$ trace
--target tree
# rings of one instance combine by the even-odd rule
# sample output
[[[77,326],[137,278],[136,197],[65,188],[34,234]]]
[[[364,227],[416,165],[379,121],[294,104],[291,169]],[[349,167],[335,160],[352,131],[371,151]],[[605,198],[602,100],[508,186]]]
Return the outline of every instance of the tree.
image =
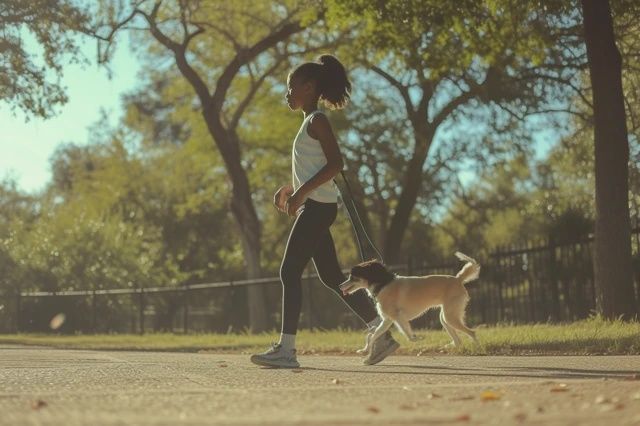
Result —
[[[597,310],[605,317],[611,319],[621,316],[628,318],[634,317],[638,312],[632,281],[628,184],[628,171],[629,151],[621,73],[622,69],[622,59],[615,42],[611,11],[608,0],[594,1],[581,0],[584,19],[584,31],[593,95],[595,155],[595,193],[596,205],[594,273],[597,296]]]
[[[47,118],[55,114],[55,107],[63,104],[68,100],[59,80],[64,62],[82,60],[73,33],[88,22],[88,15],[72,1],[66,0],[55,1],[45,0],[5,0],[0,3],[0,100],[9,104],[13,110],[19,109],[27,114]],[[42,51],[41,55],[34,54],[33,46],[25,46],[32,43],[40,47]]]
[[[301,6],[291,6],[294,2],[248,4],[241,2],[209,2],[183,1],[166,5],[157,0],[150,9],[144,7],[145,1],[135,1],[121,19],[112,19],[106,35],[97,28],[95,32],[96,36],[110,43],[115,33],[137,19],[146,26],[146,32],[158,43],[149,48],[162,57],[170,57],[195,94],[210,136],[222,158],[231,184],[230,209],[236,221],[241,237],[248,278],[258,278],[261,274],[261,235],[260,222],[252,200],[252,190],[243,164],[242,145],[238,129],[246,109],[265,80],[282,65],[288,54],[276,48],[289,38],[304,29]],[[249,290],[250,324],[253,331],[262,331],[267,323],[262,286],[252,286]],[[233,82],[244,75],[246,84],[245,91],[231,92]],[[107,1],[106,9],[110,17],[118,16]],[[216,45],[214,52],[202,47]],[[273,50],[269,57],[263,53]],[[203,43],[202,39],[208,39],[209,43]]]
[[[501,1],[483,2],[440,2],[425,0],[376,2],[333,0],[328,15],[335,26],[351,24],[356,18],[363,23],[356,28],[356,40],[351,46],[352,55],[372,73],[385,81],[397,93],[406,120],[412,131],[412,145],[405,155],[405,166],[395,191],[387,202],[393,204],[393,212],[385,225],[384,254],[387,261],[397,260],[401,253],[401,244],[413,210],[420,195],[430,192],[424,186],[425,177],[433,177],[434,173],[425,173],[425,165],[438,168],[443,163],[427,162],[428,156],[441,158],[445,164],[460,161],[463,156],[488,150],[480,136],[483,132],[464,130],[475,125],[487,132],[487,123],[494,124],[495,134],[509,134],[508,144],[513,145],[514,123],[522,123],[525,117],[545,111],[567,110],[566,103],[552,104],[570,87],[571,75],[584,66],[583,58],[570,49],[576,42],[575,38],[565,40],[568,44],[561,48],[553,44],[557,38],[553,30],[572,33],[565,28],[553,28],[541,7],[524,2]],[[452,130],[460,131],[457,138],[452,137]],[[566,61],[569,52],[574,62]],[[442,139],[447,130],[447,140]],[[395,96],[389,104],[394,105]]]

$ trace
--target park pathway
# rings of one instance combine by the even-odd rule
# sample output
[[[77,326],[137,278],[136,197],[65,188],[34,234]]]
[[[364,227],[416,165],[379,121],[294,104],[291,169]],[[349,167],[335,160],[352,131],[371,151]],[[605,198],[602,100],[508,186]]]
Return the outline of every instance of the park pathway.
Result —
[[[374,367],[362,366],[357,356],[299,356],[303,368],[296,370],[265,369],[250,364],[247,355],[200,353],[65,350],[48,348],[0,345],[0,425],[176,425],[180,424],[251,425],[365,425],[485,424],[590,425],[640,425],[640,356],[536,357],[395,356]]]

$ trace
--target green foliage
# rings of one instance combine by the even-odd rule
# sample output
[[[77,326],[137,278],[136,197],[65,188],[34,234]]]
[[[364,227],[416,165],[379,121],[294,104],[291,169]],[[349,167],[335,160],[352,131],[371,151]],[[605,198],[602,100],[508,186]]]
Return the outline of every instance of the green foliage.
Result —
[[[7,103],[12,110],[21,109],[27,116],[51,117],[55,112],[55,107],[64,104],[67,100],[65,90],[57,79],[62,73],[64,64],[83,60],[78,50],[78,46],[73,31],[81,29],[88,21],[88,16],[85,10],[78,7],[76,2],[64,0],[60,1],[38,0],[4,0],[0,6],[0,83],[0,101]],[[34,52],[33,46],[38,46],[38,53]]]

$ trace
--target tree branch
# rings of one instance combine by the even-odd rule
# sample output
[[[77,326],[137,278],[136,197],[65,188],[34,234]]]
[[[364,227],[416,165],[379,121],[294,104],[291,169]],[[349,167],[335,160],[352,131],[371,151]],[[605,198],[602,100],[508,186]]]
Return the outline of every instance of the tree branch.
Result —
[[[245,65],[252,60],[259,54],[271,47],[275,46],[279,42],[284,40],[293,34],[303,29],[299,22],[291,22],[283,25],[278,29],[248,48],[244,48],[237,52],[234,58],[227,66],[219,78],[213,95],[211,99],[211,103],[215,109],[221,109],[224,99],[233,79],[241,67]]]
[[[284,61],[286,58],[285,56],[281,56],[276,60],[274,64],[270,67],[256,80],[252,84],[249,91],[245,97],[239,104],[236,110],[233,115],[231,120],[228,126],[231,130],[236,128],[241,117],[245,110],[253,99],[258,90],[267,77],[273,73]]]
[[[388,73],[379,67],[375,65],[369,65],[370,69],[381,76],[386,80],[394,87],[398,90],[404,100],[407,111],[410,113],[410,117],[414,115],[416,111],[414,106],[410,98],[407,86],[404,85]]]
[[[188,62],[185,55],[187,46],[183,43],[178,43],[168,37],[158,28],[156,20],[157,14],[162,2],[157,0],[150,15],[143,11],[138,10],[141,15],[145,17],[150,26],[150,30],[155,39],[174,53],[177,65],[180,71],[193,87],[202,105],[205,110],[209,108],[211,99],[207,85],[203,80]]]

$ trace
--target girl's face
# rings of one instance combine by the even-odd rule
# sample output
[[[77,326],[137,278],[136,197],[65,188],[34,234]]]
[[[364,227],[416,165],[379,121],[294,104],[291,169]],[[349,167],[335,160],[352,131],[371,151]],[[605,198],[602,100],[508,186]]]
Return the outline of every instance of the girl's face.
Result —
[[[289,74],[287,81],[287,93],[285,97],[286,102],[290,109],[294,111],[300,109],[311,96],[313,93],[314,87],[313,82],[306,82],[302,83],[299,78],[296,77]]]

